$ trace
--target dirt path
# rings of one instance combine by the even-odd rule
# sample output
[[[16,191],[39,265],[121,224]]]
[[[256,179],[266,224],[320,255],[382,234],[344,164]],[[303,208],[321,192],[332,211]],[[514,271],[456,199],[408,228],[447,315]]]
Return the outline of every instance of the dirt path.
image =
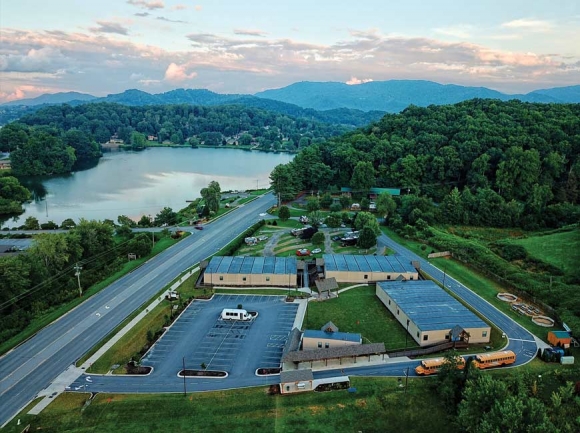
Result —
[[[281,232],[273,233],[272,235],[268,240],[263,250],[263,256],[266,257],[270,257],[275,256],[274,252],[274,248],[277,244],[278,240],[285,232],[286,231],[279,231]]]

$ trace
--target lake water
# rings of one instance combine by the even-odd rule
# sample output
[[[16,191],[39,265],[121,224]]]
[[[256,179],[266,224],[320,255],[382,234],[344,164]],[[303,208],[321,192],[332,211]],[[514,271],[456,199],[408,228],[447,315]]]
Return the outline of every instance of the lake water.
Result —
[[[269,174],[276,165],[289,162],[293,156],[285,153],[269,153],[231,149],[221,149],[201,148],[197,149],[151,148],[140,152],[126,151],[106,152],[95,167],[63,176],[21,179],[23,183],[35,193],[35,201],[24,205],[25,213],[20,215],[17,220],[11,219],[2,224],[11,227],[22,225],[27,217],[34,216],[42,223],[50,220],[58,224],[68,217],[76,221],[80,218],[104,220],[109,219],[116,221],[118,215],[126,215],[137,220],[143,215],[156,215],[165,205],[176,211],[186,206],[186,201],[200,197],[200,190],[205,187],[213,180],[218,181],[222,190],[242,190],[269,187]]]

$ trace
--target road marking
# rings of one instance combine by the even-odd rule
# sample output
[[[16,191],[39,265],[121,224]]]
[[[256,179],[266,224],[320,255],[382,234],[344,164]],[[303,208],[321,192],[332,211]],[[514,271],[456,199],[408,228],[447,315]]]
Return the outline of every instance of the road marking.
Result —
[[[509,338],[510,341],[519,341],[535,343],[537,342],[534,340],[528,340],[512,338]]]

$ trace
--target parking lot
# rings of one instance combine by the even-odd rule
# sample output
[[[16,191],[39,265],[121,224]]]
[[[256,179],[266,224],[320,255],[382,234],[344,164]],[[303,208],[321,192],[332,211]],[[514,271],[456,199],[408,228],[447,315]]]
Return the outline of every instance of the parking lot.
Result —
[[[209,370],[227,371],[231,378],[253,375],[258,368],[273,368],[279,366],[283,348],[296,316],[298,305],[285,302],[284,296],[245,295],[215,295],[211,301],[194,301],[158,341],[142,360],[142,365],[154,367],[153,376],[175,377],[185,364],[187,369],[202,369],[202,364]],[[249,312],[257,312],[258,316],[253,321],[229,321],[221,319],[220,314],[223,308],[236,308],[240,305]]]

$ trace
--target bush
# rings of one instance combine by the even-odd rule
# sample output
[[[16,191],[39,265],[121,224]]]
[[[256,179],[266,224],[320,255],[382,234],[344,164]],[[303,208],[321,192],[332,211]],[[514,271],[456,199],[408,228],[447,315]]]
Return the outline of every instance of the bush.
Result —
[[[313,235],[311,240],[313,244],[319,245],[323,244],[325,240],[325,236],[324,233],[320,232],[318,232]]]

